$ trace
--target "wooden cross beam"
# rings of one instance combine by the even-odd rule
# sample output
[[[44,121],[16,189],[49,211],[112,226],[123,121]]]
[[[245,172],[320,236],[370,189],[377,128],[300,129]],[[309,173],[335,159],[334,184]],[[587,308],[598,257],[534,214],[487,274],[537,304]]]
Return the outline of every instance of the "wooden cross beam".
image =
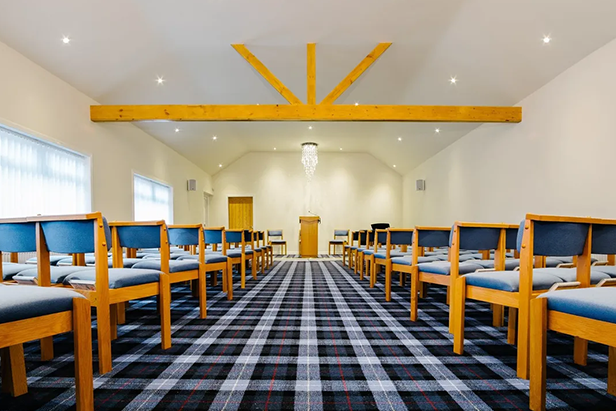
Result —
[[[233,44],[234,49],[291,104],[285,105],[101,105],[91,106],[90,113],[92,122],[177,121],[337,121],[418,122],[442,122],[517,123],[522,121],[522,107],[452,106],[389,105],[337,105],[333,104],[389,47],[392,43],[381,43],[356,66],[320,103],[316,105],[316,46],[312,43],[307,45],[307,105],[300,100],[264,65],[243,45]]]

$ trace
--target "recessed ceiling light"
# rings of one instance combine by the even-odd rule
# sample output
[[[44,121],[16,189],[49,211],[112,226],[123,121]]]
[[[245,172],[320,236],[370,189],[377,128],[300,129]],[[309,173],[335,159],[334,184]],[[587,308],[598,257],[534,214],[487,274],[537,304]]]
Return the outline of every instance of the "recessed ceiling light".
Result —
[[[219,168],[222,168],[222,164],[219,164]]]
[[[212,138],[213,140],[217,140],[217,136],[213,136]]]
[[[440,133],[440,129],[438,128],[436,128],[435,131],[435,133]]]
[[[69,44],[71,40],[69,37],[65,36],[63,36],[62,42],[65,44]]]
[[[276,147],[273,148],[275,152],[277,149]]]
[[[261,104],[257,103],[256,103],[257,106]]]
[[[454,77],[451,77],[449,81],[450,81],[451,84],[456,84],[457,82],[458,81],[456,76],[452,76]]]
[[[162,85],[165,81],[165,79],[161,76],[157,76],[157,77],[156,81],[158,85]]]
[[[175,131],[177,133],[181,130],[178,128],[176,128]]]
[[[549,35],[545,35],[543,38],[543,43],[545,44],[549,44],[551,41],[551,37]]]
[[[400,137],[398,137],[398,141],[402,141],[402,138]]]
[[[340,148],[338,149],[341,151],[344,149]]]
[[[312,130],[312,126],[309,126],[308,129],[311,130]]]
[[[394,163],[393,167],[396,168],[396,165]]]
[[[355,106],[358,106],[360,104],[357,102],[355,102]]]

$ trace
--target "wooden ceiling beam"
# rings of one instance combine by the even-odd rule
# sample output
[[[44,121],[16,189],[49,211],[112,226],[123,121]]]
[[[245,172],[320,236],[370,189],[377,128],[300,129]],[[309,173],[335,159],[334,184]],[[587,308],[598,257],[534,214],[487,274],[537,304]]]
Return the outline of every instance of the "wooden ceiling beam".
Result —
[[[267,81],[292,105],[297,105],[304,103],[296,97],[273,73],[242,44],[232,44],[232,47]]]
[[[316,104],[316,45],[313,43],[309,43],[307,46],[307,104],[312,105]]]
[[[91,106],[91,120],[95,122],[173,121],[297,121],[368,122],[372,121],[391,122],[469,122],[492,123],[517,123],[522,121],[522,107],[456,106],[420,106],[398,105],[307,105],[296,105],[135,105]]]
[[[379,57],[390,47],[392,43],[379,43],[370,54],[369,54],[329,93],[320,104],[327,105],[332,104],[356,81]]]

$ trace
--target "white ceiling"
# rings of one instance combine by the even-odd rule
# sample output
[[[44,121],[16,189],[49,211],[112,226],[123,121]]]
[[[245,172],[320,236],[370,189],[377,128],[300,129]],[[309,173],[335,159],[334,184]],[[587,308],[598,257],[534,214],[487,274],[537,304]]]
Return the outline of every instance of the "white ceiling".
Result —
[[[286,104],[285,100],[231,48],[230,43],[243,43],[304,102],[306,98],[306,42],[317,42],[317,100],[322,99],[379,42],[388,41],[394,44],[337,102],[369,104],[514,105],[579,60],[616,37],[616,0],[213,0],[0,0],[0,40],[103,104]],[[477,126],[472,124],[316,123],[310,131],[307,123],[160,123],[136,124],[212,174],[249,151],[299,151],[302,141],[316,141],[324,151],[368,152],[404,174]],[[543,45],[542,37],[548,34],[553,38],[549,45]],[[63,34],[72,38],[68,46],[61,42]],[[158,75],[166,79],[162,87],[155,83]],[[448,80],[455,75],[459,84],[451,85]]]

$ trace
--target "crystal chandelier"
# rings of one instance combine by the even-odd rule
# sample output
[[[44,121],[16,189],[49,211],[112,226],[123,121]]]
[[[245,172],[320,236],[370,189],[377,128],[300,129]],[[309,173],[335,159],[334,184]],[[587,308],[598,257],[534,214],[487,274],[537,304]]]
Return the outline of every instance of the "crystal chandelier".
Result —
[[[318,161],[318,144],[311,142],[307,142],[302,144],[302,163],[309,181],[311,180],[315,172]]]

